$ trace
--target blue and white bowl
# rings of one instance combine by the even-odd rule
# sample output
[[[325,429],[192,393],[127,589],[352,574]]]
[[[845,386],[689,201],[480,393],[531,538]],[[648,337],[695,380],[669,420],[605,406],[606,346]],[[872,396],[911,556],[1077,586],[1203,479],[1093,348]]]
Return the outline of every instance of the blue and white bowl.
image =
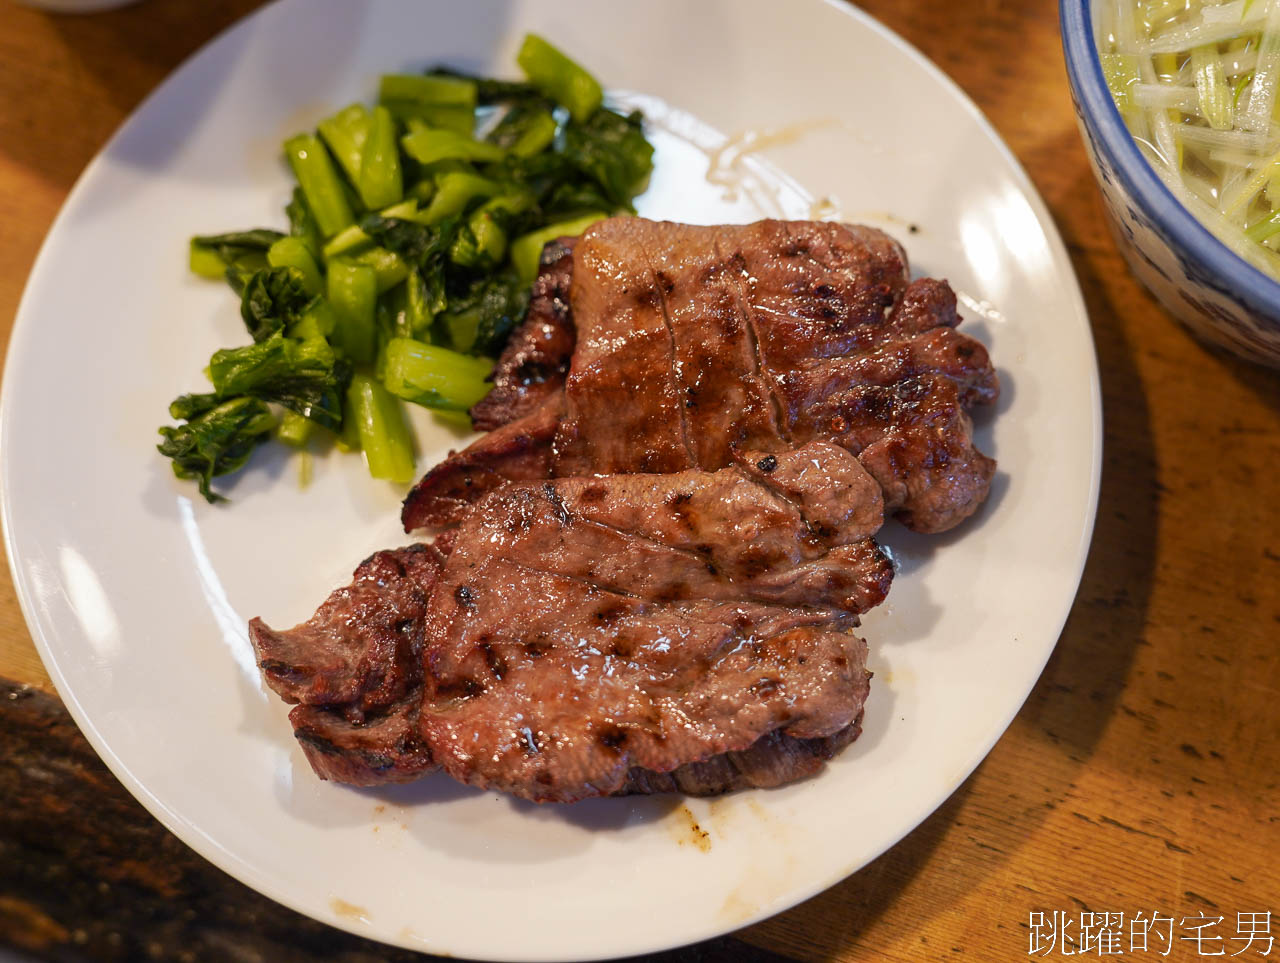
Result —
[[[1068,77],[1079,126],[1121,250],[1131,268],[1167,310],[1202,338],[1223,346],[1252,361],[1280,368],[1280,283],[1237,256],[1196,219],[1164,185],[1132,139],[1106,85],[1094,32],[1093,9],[1097,0],[1060,0],[1060,20]]]

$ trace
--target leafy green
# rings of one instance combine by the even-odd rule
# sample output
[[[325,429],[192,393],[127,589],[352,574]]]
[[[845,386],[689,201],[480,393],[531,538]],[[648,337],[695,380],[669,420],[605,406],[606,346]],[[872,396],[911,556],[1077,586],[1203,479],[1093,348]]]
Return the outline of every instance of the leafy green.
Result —
[[[630,201],[652,169],[653,146],[644,138],[642,113],[637,111],[625,116],[607,109],[600,109],[584,122],[573,121],[566,126],[564,134],[564,152],[582,172],[590,176],[605,192],[614,205],[633,210]]]
[[[342,397],[351,377],[351,364],[322,339],[300,341],[286,337],[277,332],[264,341],[239,348],[219,350],[211,358],[208,373],[218,396],[225,398],[247,395],[266,401],[275,402],[334,431],[340,430],[342,419]]]
[[[445,77],[468,81],[475,85],[477,105],[486,106],[496,104],[535,100],[540,101],[545,99],[539,90],[530,83],[504,81],[499,79],[482,77],[461,72],[442,67],[438,67],[428,71],[428,76]]]
[[[203,235],[192,238],[192,243],[204,248],[214,250],[229,263],[246,254],[257,252],[264,255],[272,244],[284,236],[281,232],[270,229],[255,229],[247,231],[232,232],[216,235]]]
[[[277,267],[258,270],[245,282],[241,295],[241,316],[254,342],[261,342],[299,320],[312,300],[312,295],[307,292],[304,274],[294,267]]]
[[[362,223],[362,227],[369,236],[382,246],[400,255],[417,275],[414,292],[419,309],[427,316],[433,316],[445,310],[447,302],[445,266],[459,223],[458,218],[448,217],[433,225],[370,214]]]
[[[312,250],[304,239],[293,236],[286,236],[273,244],[267,253],[267,263],[274,268],[292,267],[301,273],[304,291],[311,296],[318,294],[325,287],[321,269]]]
[[[513,269],[499,274],[483,274],[477,277],[463,290],[451,296],[445,318],[445,323],[455,348],[462,352],[495,356],[500,353],[512,331],[524,314],[528,304],[529,294],[527,288]]]
[[[456,219],[447,218],[434,226],[398,218],[390,218],[374,214],[366,217],[361,224],[361,229],[378,244],[401,255],[409,263],[421,269],[433,269],[442,265],[457,224]]]
[[[550,190],[541,205],[543,211],[550,217],[558,219],[593,211],[607,211],[615,208],[616,203],[610,195],[596,183],[583,181],[571,182],[558,183]]]
[[[284,236],[281,232],[265,229],[257,229],[248,231],[192,237],[190,244],[190,266],[195,273],[208,278],[221,278],[232,270],[242,273],[249,273],[266,265],[266,254],[271,245]]]
[[[603,92],[595,78],[544,39],[527,36],[517,61],[532,82],[509,82],[440,68],[421,74],[388,74],[380,79],[377,105],[350,104],[282,145],[297,184],[286,209],[289,234],[264,229],[192,238],[189,265],[198,276],[226,279],[241,300],[241,316],[254,343],[216,352],[206,370],[214,390],[179,396],[169,410],[183,425],[164,427],[162,448],[180,477],[195,479],[211,501],[210,478],[238,468],[268,435],[304,448],[314,422],[338,432],[340,450],[365,447],[373,474],[408,481],[414,458],[399,407],[406,400],[453,412],[463,412],[488,390],[484,378],[527,309],[529,290],[545,242],[627,209],[653,166],[639,113],[624,115],[602,107]]]
[[[285,210],[290,223],[290,235],[299,238],[305,242],[314,257],[319,257],[323,244],[319,228],[300,188],[295,187],[290,201]]]
[[[256,446],[267,439],[276,422],[266,404],[253,397],[239,397],[203,408],[187,399],[209,400],[212,396],[184,396],[171,404],[171,416],[189,421],[180,427],[164,426],[158,429],[164,440],[156,446],[161,454],[172,459],[172,468],[177,478],[198,481],[200,493],[211,503],[226,500],[209,487],[213,478],[236,470],[244,464]]]
[[[517,56],[517,61],[531,83],[557,102],[567,108],[574,120],[583,121],[599,110],[603,96],[601,85],[590,73],[542,37],[531,33],[526,35]]]
[[[518,104],[507,111],[486,137],[488,141],[519,157],[528,157],[536,155],[552,144],[558,126],[548,105],[534,102]]]

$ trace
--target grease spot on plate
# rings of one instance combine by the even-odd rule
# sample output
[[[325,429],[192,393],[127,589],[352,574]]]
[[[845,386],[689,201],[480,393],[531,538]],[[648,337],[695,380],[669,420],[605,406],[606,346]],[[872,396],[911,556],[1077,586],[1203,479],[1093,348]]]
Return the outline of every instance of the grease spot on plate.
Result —
[[[686,805],[681,805],[674,811],[668,824],[673,836],[680,845],[693,845],[703,852],[711,852],[711,839],[709,834],[700,826],[692,812]]]
[[[919,680],[914,670],[906,667],[897,667],[899,668],[886,670],[880,674],[883,684],[900,688],[914,685]]]
[[[733,890],[727,896],[718,913],[719,918],[729,926],[736,926],[749,920],[755,916],[758,910],[757,905],[744,898],[738,890]]]
[[[368,909],[334,896],[330,901],[330,907],[340,917],[357,920],[366,924],[370,923],[370,915]]]

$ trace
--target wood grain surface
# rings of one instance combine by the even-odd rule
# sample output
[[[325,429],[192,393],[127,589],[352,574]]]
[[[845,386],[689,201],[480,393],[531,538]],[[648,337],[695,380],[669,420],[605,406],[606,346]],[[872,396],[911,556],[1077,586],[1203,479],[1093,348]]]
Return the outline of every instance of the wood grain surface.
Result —
[[[1091,315],[1102,375],[1106,423],[1105,462],[1096,533],[1079,596],[1055,654],[1023,710],[977,772],[924,824],[865,870],[791,911],[679,959],[889,961],[1026,958],[1034,912],[1073,920],[1067,951],[1079,947],[1081,914],[1124,913],[1126,956],[1160,958],[1164,940],[1152,938],[1149,953],[1130,953],[1130,918],[1137,912],[1170,918],[1169,959],[1193,959],[1217,951],[1280,959],[1280,947],[1240,936],[1250,914],[1280,909],[1280,376],[1207,349],[1171,321],[1128,273],[1111,240],[1074,123],[1059,46],[1055,5],[1045,0],[872,0],[862,6],[918,46],[973,97],[1020,158],[1053,212],[1071,254]],[[0,708],[0,945],[41,960],[140,959],[231,959],[365,960],[402,957],[310,923],[256,896],[200,861],[149,819],[93,758],[54,699],[9,687]],[[115,12],[79,17],[46,15],[0,0],[0,321],[6,337],[37,248],[77,175],[129,111],[189,53],[257,4],[251,0],[148,0]],[[30,641],[7,570],[0,577],[0,676],[53,692]]]

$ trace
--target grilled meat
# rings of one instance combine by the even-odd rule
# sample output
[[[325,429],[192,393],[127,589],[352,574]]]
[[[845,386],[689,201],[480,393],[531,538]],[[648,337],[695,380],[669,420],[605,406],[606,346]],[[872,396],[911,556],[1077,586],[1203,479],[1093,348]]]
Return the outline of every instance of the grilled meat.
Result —
[[[728,465],[735,446],[780,451],[818,438],[833,441],[858,455],[884,490],[887,507],[909,526],[923,532],[944,531],[972,514],[985,497],[996,463],[973,447],[969,406],[995,401],[999,384],[984,346],[959,332],[954,294],[944,282],[924,278],[908,284],[906,256],[890,237],[869,228],[826,223],[763,221],[752,225],[705,227],[620,218],[599,223],[584,234],[567,256],[562,247],[548,252],[539,290],[562,292],[571,268],[570,313],[575,336],[558,422],[550,439],[546,422],[559,379],[519,387],[502,363],[501,411],[523,420],[503,423],[543,449],[537,460],[525,449],[509,462],[505,448],[482,439],[429,473],[411,493],[402,516],[407,530],[455,524],[495,477],[529,478],[532,469],[556,476],[713,469]],[[522,345],[547,326],[545,297],[518,336]],[[564,312],[559,312],[554,340],[557,372],[569,345]],[[483,425],[496,424],[496,404],[478,409]],[[522,392],[537,409],[518,402]]]
[[[492,374],[493,388],[470,412],[476,430],[493,430],[532,413],[562,391],[576,337],[570,316],[569,302],[575,238],[562,238],[545,245],[525,319],[512,335]]]
[[[719,471],[619,475],[507,484],[482,498],[451,538],[448,558],[422,547],[376,554],[303,625],[278,633],[255,619],[250,631],[266,680],[287,701],[303,702],[291,715],[299,740],[319,775],[363,785],[408,780],[437,765],[462,782],[547,802],[640,791],[719,791],[746,785],[773,785],[810,774],[855,734],[868,689],[865,642],[849,633],[860,613],[884,599],[893,569],[871,538],[883,519],[879,486],[844,448],[818,442],[779,454],[735,451],[733,465]]]
[[[973,447],[969,407],[995,401],[999,385],[984,346],[957,331],[956,296],[943,280],[909,280],[905,254],[892,239],[870,228],[802,221],[700,228],[621,217],[546,247],[526,318],[495,368],[493,392],[472,410],[475,426],[490,432],[431,470],[405,500],[405,529],[434,528],[436,543],[373,555],[306,623],[281,633],[254,619],[250,632],[267,682],[289,703],[296,735],[320,777],[361,785],[406,781],[438,768],[462,782],[546,802],[642,792],[713,793],[804,779],[857,736],[869,682],[865,642],[850,633],[859,614],[884,599],[893,569],[872,538],[889,511],[920,532],[944,531],[970,515],[986,496],[995,463]]]

